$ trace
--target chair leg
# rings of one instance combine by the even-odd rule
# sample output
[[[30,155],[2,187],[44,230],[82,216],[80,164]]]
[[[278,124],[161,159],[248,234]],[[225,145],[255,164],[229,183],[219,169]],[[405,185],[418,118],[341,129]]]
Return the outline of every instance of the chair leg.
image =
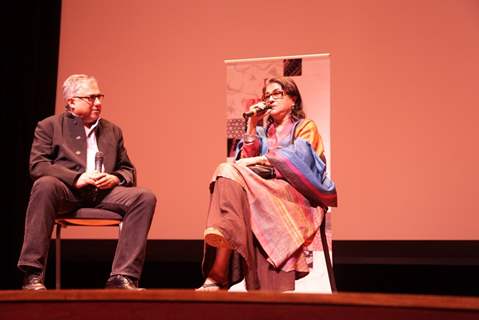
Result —
[[[335,279],[334,272],[332,264],[332,260],[330,254],[329,247],[327,242],[326,231],[326,212],[323,218],[323,219],[323,220],[320,226],[320,233],[323,250],[324,255],[327,269],[328,276],[332,293],[337,292],[337,289]]]
[[[55,250],[55,288],[57,289],[61,289],[61,228],[62,228],[61,224],[57,223],[56,225],[56,229]]]

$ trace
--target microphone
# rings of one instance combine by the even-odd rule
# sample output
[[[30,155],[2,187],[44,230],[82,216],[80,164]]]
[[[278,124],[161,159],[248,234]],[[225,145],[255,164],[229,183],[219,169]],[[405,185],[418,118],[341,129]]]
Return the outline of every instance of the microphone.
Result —
[[[243,113],[243,117],[246,118],[251,117],[255,115],[263,113],[272,108],[272,106],[267,104],[262,105],[264,106],[259,106],[259,107],[247,112]]]
[[[97,151],[95,155],[94,169],[96,173],[100,173],[103,172],[104,153],[100,151]],[[94,202],[96,202],[98,198],[98,194],[100,190],[96,187],[94,187],[91,192],[91,200]]]
[[[103,172],[104,152],[98,151],[95,155],[95,171],[99,173]]]

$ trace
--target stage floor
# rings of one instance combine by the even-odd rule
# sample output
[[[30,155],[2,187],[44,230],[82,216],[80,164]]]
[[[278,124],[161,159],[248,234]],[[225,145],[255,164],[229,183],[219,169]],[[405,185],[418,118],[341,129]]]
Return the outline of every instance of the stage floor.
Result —
[[[17,290],[7,291],[0,291],[0,319],[134,319],[226,319],[231,320],[240,319],[372,319],[479,319],[479,298],[471,297],[352,293],[316,294],[257,292],[196,292],[192,290],[147,290],[135,292],[119,290],[103,290],[49,290],[41,292],[33,292]]]

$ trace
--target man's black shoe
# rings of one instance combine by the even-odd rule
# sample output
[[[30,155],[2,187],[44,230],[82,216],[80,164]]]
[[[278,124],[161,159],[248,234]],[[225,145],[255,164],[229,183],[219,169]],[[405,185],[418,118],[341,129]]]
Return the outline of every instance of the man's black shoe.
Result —
[[[145,290],[142,288],[138,288],[138,281],[131,278],[127,276],[121,275],[113,275],[107,280],[105,288],[108,289],[117,289],[138,290]]]
[[[26,273],[23,280],[23,284],[22,289],[25,290],[46,290],[46,288],[43,282],[43,278],[42,278],[41,274],[33,273]]]

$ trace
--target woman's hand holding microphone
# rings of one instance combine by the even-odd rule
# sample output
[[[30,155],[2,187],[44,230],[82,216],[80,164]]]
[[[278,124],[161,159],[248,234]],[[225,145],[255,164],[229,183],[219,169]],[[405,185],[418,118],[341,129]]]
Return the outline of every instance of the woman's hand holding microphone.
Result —
[[[243,116],[247,122],[247,134],[255,134],[255,130],[257,123],[270,113],[271,105],[264,102],[265,101],[261,101],[251,106],[250,107],[248,112],[243,113]]]

